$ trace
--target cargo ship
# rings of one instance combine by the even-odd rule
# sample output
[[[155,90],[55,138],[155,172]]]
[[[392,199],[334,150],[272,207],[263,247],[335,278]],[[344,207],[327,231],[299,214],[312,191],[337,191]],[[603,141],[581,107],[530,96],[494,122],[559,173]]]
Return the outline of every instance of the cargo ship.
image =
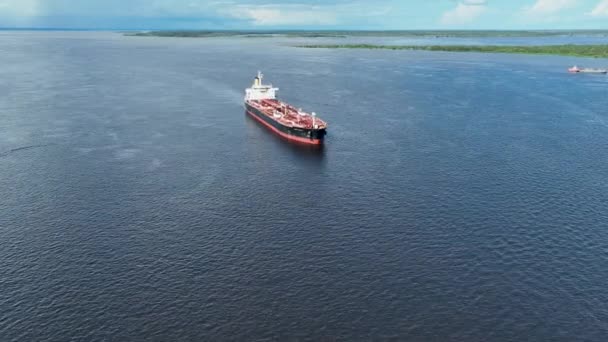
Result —
[[[314,145],[319,145],[323,144],[327,128],[327,124],[322,119],[318,118],[314,112],[310,113],[305,112],[281,101],[276,98],[276,94],[279,89],[272,86],[263,84],[263,75],[259,70],[256,78],[255,78],[252,86],[246,89],[244,101],[247,114],[249,115],[275,133],[288,140],[300,143]]]

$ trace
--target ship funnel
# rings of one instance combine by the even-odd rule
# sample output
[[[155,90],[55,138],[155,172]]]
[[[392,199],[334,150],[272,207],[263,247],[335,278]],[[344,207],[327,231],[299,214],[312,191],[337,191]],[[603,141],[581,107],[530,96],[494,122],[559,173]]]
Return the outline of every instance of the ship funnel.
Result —
[[[260,70],[259,72],[258,70],[257,75],[254,81],[254,86],[262,86],[262,83],[263,75]]]

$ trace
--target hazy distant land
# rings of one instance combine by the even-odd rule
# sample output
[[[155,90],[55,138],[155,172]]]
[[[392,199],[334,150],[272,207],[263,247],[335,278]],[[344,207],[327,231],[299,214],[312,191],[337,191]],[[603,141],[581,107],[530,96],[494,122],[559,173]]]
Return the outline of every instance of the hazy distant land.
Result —
[[[608,37],[608,30],[569,30],[509,31],[475,30],[471,31],[457,30],[401,31],[206,31],[183,30],[179,31],[152,31],[129,33],[124,33],[129,36],[144,37],[171,37],[194,38],[230,37],[265,38],[276,37],[299,38],[333,38],[366,37],[443,38],[471,38],[532,37],[575,36],[585,36]],[[465,52],[507,53],[528,54],[546,54],[585,57],[608,58],[608,45],[576,45],[572,44],[564,45],[513,46],[491,45],[386,45],[364,44],[310,44],[296,46],[301,48],[360,49],[418,50],[437,51]]]
[[[283,31],[279,32],[269,31],[146,31],[148,32],[124,33],[128,36],[149,37],[166,37],[189,38],[201,38],[224,37],[237,37],[260,38],[270,38],[278,36],[287,37],[298,37],[315,38],[319,37],[338,38],[346,38],[347,36],[339,33],[321,32],[299,32]]]
[[[150,31],[130,33],[125,33],[130,36],[147,37],[176,37],[191,38],[224,37],[242,36],[259,38],[277,36],[299,38],[335,38],[358,37],[431,37],[442,38],[451,37],[455,38],[486,37],[535,37],[558,36],[604,36],[608,37],[608,30],[570,30],[572,31],[558,30],[521,31],[504,31],[482,30],[467,31],[463,30],[420,30],[398,31],[217,31],[176,30],[172,31]]]
[[[352,49],[377,49],[400,50],[417,50],[436,51],[459,52],[507,53],[524,54],[545,54],[584,57],[608,58],[608,45],[572,45],[574,44],[562,45],[530,46],[508,46],[486,45],[411,45],[403,46],[363,44],[346,44],[344,45],[300,45],[296,47],[309,48]]]

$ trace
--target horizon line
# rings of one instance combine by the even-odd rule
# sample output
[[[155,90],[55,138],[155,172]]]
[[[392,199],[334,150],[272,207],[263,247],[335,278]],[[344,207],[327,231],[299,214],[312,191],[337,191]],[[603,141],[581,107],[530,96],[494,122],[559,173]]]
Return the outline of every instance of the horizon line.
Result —
[[[0,27],[0,31],[179,31],[195,31],[218,32],[292,32],[296,31],[301,32],[426,32],[430,31],[441,32],[479,32],[483,31],[490,32],[562,32],[583,31],[590,32],[594,31],[601,32],[608,32],[608,28],[604,29],[586,29],[574,28],[570,29],[566,28],[560,29],[466,29],[439,29],[437,28],[429,29],[334,29],[323,28],[317,29],[289,29],[285,28],[269,29],[258,29],[254,28],[244,29],[208,29],[184,28],[180,29],[162,28],[111,28],[113,27],[85,28],[53,27]]]

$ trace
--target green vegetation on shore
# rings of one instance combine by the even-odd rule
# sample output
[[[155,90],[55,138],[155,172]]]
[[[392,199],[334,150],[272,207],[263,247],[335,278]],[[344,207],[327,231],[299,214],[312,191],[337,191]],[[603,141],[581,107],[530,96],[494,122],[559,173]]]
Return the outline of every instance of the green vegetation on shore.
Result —
[[[560,30],[550,31],[508,31],[474,30],[469,31],[463,30],[421,30],[399,31],[296,31],[292,30],[264,31],[217,31],[203,30],[199,31],[193,30],[174,30],[172,31],[147,31],[143,32],[127,33],[128,36],[149,37],[172,37],[195,38],[218,37],[228,37],[241,36],[258,38],[263,37],[281,36],[291,38],[335,38],[358,37],[405,37],[444,38],[448,37],[455,38],[505,37],[536,37],[559,36],[603,36],[608,37],[608,30],[580,30],[564,31]]]
[[[506,53],[523,54],[537,54],[556,55],[585,57],[608,58],[608,45],[558,45],[536,46],[503,46],[489,45],[485,46],[481,45],[409,45],[405,46],[401,45],[397,46],[387,45],[357,44],[345,45],[300,45],[296,47],[305,48],[351,49],[377,49],[400,50],[416,50],[435,51],[458,52]]]

